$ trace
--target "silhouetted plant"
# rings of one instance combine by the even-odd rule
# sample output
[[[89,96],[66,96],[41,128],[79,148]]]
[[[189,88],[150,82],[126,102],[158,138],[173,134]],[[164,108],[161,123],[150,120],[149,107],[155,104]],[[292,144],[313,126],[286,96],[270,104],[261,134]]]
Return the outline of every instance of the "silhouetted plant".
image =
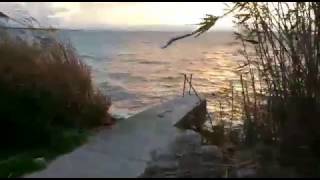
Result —
[[[22,147],[24,148],[28,146],[33,147],[51,143],[52,137],[64,129],[73,128],[82,129],[93,128],[111,120],[109,116],[108,111],[111,102],[95,88],[91,80],[91,75],[89,67],[82,62],[71,44],[61,43],[56,39],[52,39],[50,46],[43,47],[36,44],[32,45],[22,42],[17,42],[9,37],[5,38],[3,36],[0,45],[0,55],[1,59],[0,66],[0,105],[1,123],[0,130],[1,146],[8,148]]]
[[[244,121],[244,126],[247,142],[252,145],[257,141],[262,141],[275,144],[280,144],[282,155],[288,154],[299,151],[300,147],[304,146],[312,149],[315,154],[320,155],[319,141],[320,141],[319,125],[320,107],[320,75],[319,71],[320,51],[320,3],[316,2],[234,2],[223,16],[216,16],[216,21],[228,14],[232,14],[234,18],[234,22],[237,26],[239,30],[234,33],[235,37],[242,42],[243,49],[241,52],[245,59],[243,66],[240,69],[243,101]],[[173,38],[168,43],[168,45],[180,38]],[[203,28],[199,27],[195,32]],[[210,30],[210,23],[207,23]]]

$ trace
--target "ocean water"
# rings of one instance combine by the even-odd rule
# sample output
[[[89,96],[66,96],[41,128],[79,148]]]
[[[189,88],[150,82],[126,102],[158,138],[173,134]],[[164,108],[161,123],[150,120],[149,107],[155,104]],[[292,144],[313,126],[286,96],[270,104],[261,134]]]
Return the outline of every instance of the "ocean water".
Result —
[[[213,94],[218,94],[228,88],[231,81],[239,80],[239,76],[236,72],[236,68],[242,60],[242,58],[238,51],[240,47],[235,41],[231,32],[211,32],[203,35],[198,38],[191,37],[179,41],[170,46],[166,49],[160,49],[169,39],[178,35],[184,34],[184,32],[154,32],[98,31],[62,31],[62,35],[70,40],[87,65],[91,67],[94,82],[101,90],[105,94],[111,96],[112,102],[111,113],[117,116],[128,117],[147,108],[177,96],[181,96],[183,88],[183,73],[189,74],[193,74],[192,83],[196,90],[207,98],[209,112],[213,112],[217,111],[217,100]]]

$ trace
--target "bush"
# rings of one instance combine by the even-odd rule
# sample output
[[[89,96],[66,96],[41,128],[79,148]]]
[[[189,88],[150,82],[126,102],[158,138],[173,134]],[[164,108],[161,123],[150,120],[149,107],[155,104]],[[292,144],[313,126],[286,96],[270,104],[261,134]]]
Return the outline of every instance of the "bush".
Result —
[[[171,39],[165,47],[180,39],[191,36],[198,36],[212,27],[217,20],[232,14],[239,31],[234,33],[237,39],[241,42],[243,49],[240,51],[245,60],[237,69],[240,76],[240,83],[243,109],[245,144],[253,146],[260,142],[275,146],[279,148],[281,163],[287,163],[300,166],[309,171],[312,176],[318,175],[317,169],[320,156],[320,135],[319,131],[320,125],[319,121],[320,111],[320,44],[320,2],[315,2],[234,2],[222,16],[207,15],[201,23],[199,28],[191,33]]]
[[[1,118],[0,135],[2,147],[10,148],[26,147],[51,143],[52,136],[57,133],[56,128],[91,128],[102,124],[108,117],[108,110],[111,103],[100,92],[93,87],[89,68],[81,62],[71,45],[56,42],[46,49],[42,49],[36,46],[31,46],[21,43],[16,43],[12,41],[5,41],[0,44],[0,55],[1,59],[0,66],[0,110]]]

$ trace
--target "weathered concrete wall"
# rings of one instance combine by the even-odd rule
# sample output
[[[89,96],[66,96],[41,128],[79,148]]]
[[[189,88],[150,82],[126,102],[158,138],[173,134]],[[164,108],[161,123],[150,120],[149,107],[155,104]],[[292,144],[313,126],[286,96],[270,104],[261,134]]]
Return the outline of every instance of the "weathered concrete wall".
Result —
[[[180,120],[174,125],[177,127],[183,129],[192,129],[197,128],[195,129],[201,128],[207,119],[206,120],[207,110],[206,105],[206,101],[205,99],[201,99],[198,106],[195,107],[189,112]]]
[[[151,108],[120,122],[112,129],[103,130],[95,136],[85,145],[68,154],[62,156],[51,162],[45,170],[31,174],[25,177],[116,177],[137,177],[143,173],[148,163],[151,159],[152,152],[167,147],[178,137],[185,133],[174,126],[182,120],[188,123],[197,118],[191,118],[198,116],[198,110],[203,112],[204,104],[199,102],[199,99],[195,96],[186,96],[180,97]]]

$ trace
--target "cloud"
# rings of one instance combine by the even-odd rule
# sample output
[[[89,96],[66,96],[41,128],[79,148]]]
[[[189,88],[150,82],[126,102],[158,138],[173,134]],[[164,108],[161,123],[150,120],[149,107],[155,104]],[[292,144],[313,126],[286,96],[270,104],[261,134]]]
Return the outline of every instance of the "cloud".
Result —
[[[65,13],[70,11],[66,8],[62,7],[56,7],[54,10],[55,14],[60,13]]]
[[[50,26],[48,25],[64,28],[100,28],[113,27],[124,28],[141,26],[142,27],[166,25],[164,27],[165,29],[168,25],[175,26],[183,26],[186,24],[191,24],[198,23],[205,13],[209,13],[217,15],[221,15],[222,11],[222,3],[210,2],[206,3],[184,2],[30,2],[26,3],[20,2],[0,2],[0,11],[8,12],[9,15],[13,14],[19,10],[20,14],[28,14],[33,17],[35,17],[43,26]],[[223,23],[217,23],[217,26],[225,27],[228,22],[224,20]]]
[[[58,24],[59,19],[51,18],[49,17],[53,15],[56,13],[56,9],[51,7],[52,6],[51,2],[27,2],[29,3],[21,2],[0,2],[0,10],[8,15],[17,19],[22,19],[28,17],[34,17],[43,26],[48,26]],[[59,12],[62,9],[58,9]]]

